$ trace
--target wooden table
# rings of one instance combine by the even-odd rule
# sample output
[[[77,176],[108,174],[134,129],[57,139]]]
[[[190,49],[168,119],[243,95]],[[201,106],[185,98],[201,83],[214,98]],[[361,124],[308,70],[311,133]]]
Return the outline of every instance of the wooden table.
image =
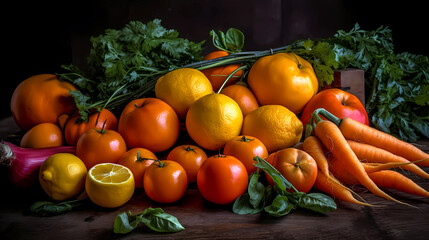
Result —
[[[101,208],[89,203],[83,207],[61,215],[48,217],[41,217],[30,214],[29,208],[35,201],[48,200],[38,185],[25,191],[13,187],[7,180],[6,168],[1,167],[0,228],[0,239],[150,239],[154,238],[167,239],[206,239],[210,238],[225,239],[374,239],[429,239],[429,199],[410,195],[391,190],[385,191],[398,199],[413,205],[418,208],[413,208],[382,199],[357,186],[352,188],[369,202],[381,206],[376,208],[359,206],[343,202],[337,201],[337,210],[326,215],[309,212],[302,210],[296,210],[286,216],[279,218],[270,217],[264,214],[248,215],[236,215],[231,210],[231,205],[220,206],[209,203],[202,198],[195,185],[191,185],[183,198],[177,203],[165,205],[156,203],[149,200],[142,190],[137,190],[131,200],[123,206],[113,209]],[[113,234],[113,222],[117,214],[126,211],[137,213],[142,211],[148,207],[161,207],[164,211],[177,217],[186,230],[176,233],[163,234],[152,232],[142,224],[131,233],[124,235]],[[0,137],[4,139],[9,134],[17,130],[12,120],[8,118],[0,121]],[[429,181],[407,174],[414,180],[429,191]],[[429,141],[421,141],[419,147],[429,152]],[[429,172],[429,168],[424,169]]]

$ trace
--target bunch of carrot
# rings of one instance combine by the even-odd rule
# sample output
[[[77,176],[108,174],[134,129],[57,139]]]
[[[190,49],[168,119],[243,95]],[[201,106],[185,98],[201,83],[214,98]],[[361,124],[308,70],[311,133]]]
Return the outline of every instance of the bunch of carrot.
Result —
[[[399,203],[409,205],[394,198],[384,192],[381,188],[393,188],[400,191],[425,197],[429,197],[429,192],[399,172],[391,169],[398,167],[409,171],[423,178],[429,179],[429,175],[420,166],[429,167],[429,155],[411,144],[402,141],[388,134],[349,118],[340,119],[324,109],[316,109],[310,122],[307,126],[306,135],[302,148],[314,158],[318,166],[318,175],[314,187],[338,199],[348,202],[369,206],[375,206],[365,202],[361,197],[361,201],[354,197],[355,193],[346,186],[356,184],[364,186],[371,192],[376,195]]]

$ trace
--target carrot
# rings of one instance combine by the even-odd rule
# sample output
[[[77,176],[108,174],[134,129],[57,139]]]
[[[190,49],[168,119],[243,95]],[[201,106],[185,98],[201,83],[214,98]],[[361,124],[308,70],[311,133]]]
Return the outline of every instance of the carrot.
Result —
[[[418,161],[415,164],[404,158],[400,156],[394,154],[381,148],[376,147],[371,145],[350,140],[346,140],[358,158],[361,162],[378,163],[407,163],[409,164],[404,164],[401,168],[409,171],[414,173],[419,176],[424,178],[429,179],[429,174],[422,169],[416,165]]]
[[[389,170],[395,168],[396,168],[409,164],[411,164],[411,162],[407,163],[399,163],[395,162],[389,163],[364,163],[363,161],[362,165],[364,166],[366,172],[369,173],[385,170]]]
[[[346,139],[362,142],[374,146],[381,148],[390,152],[394,154],[402,157],[410,161],[416,161],[426,159],[425,161],[417,162],[416,165],[422,166],[429,167],[429,155],[413,145],[409,143],[403,141],[393,136],[361,123],[350,118],[343,118],[340,122],[339,127],[342,133]]]
[[[328,151],[332,152],[333,156],[338,159],[341,159],[341,164],[345,166],[349,173],[358,180],[361,185],[365,186],[368,190],[377,195],[386,199],[399,203],[409,205],[394,198],[387,194],[378,187],[371,179],[366,172],[364,168],[359,160],[349,145],[338,127],[332,122],[327,120],[323,120],[319,117],[315,126],[314,132]]]
[[[398,172],[391,170],[384,170],[375,172],[368,174],[373,181],[379,186],[383,188],[391,188],[407,193],[420,196],[429,197],[429,192],[427,191],[417,184],[414,181]]]
[[[331,175],[333,174],[326,175],[324,172],[320,171],[317,176],[316,180],[314,184],[314,187],[319,190],[329,194],[333,197],[343,201],[361,205],[368,206],[374,206],[372,205],[358,200],[353,196],[352,192],[338,181],[331,181],[331,179],[335,179],[335,177]]]

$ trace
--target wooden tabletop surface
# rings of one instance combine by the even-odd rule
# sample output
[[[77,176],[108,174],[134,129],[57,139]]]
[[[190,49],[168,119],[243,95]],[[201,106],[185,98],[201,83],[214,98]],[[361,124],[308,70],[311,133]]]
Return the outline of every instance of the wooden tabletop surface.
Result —
[[[90,202],[82,207],[61,215],[46,217],[35,216],[29,212],[29,208],[35,201],[48,200],[39,186],[24,190],[13,187],[8,181],[6,167],[0,167],[0,187],[1,191],[0,204],[0,239],[143,239],[247,239],[384,239],[429,239],[429,199],[398,192],[393,190],[385,191],[398,199],[417,207],[415,208],[391,202],[375,196],[357,185],[352,188],[368,202],[380,206],[376,207],[360,206],[337,201],[337,210],[327,214],[317,214],[303,210],[296,210],[283,217],[277,218],[271,217],[264,214],[246,215],[238,215],[233,213],[230,205],[220,206],[209,203],[202,198],[195,185],[191,185],[182,199],[175,203],[166,205],[153,202],[147,198],[142,190],[136,190],[132,199],[123,206],[113,209],[107,209],[96,206]],[[121,212],[130,211],[135,214],[149,207],[161,207],[164,211],[177,217],[186,230],[180,232],[164,234],[151,231],[142,224],[129,234],[121,235],[113,233],[113,223],[116,216]],[[10,118],[0,120],[0,138],[4,139],[11,134],[19,130]],[[429,191],[429,181],[404,172],[408,176],[425,189]],[[419,141],[419,147],[429,152],[429,141]],[[429,168],[423,169],[429,173]]]

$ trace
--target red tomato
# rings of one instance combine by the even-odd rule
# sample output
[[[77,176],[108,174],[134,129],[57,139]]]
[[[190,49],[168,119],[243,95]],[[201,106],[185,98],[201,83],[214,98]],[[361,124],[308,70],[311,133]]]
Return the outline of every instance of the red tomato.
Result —
[[[243,136],[238,136],[227,142],[224,147],[223,154],[228,155],[234,156],[242,162],[246,168],[248,174],[255,172],[257,168],[253,164],[257,162],[252,159],[256,156],[258,156],[265,159],[268,155],[268,152],[264,144],[258,139],[254,137],[246,135],[241,135]]]
[[[143,148],[134,148],[129,150],[119,159],[118,164],[125,166],[130,169],[133,174],[135,182],[135,188],[143,188],[143,177],[146,170],[157,158],[155,154],[148,150]]]
[[[311,98],[304,108],[301,116],[301,120],[304,125],[308,123],[310,118],[313,111],[319,108],[324,108],[331,113],[341,119],[341,118],[348,117],[367,125],[369,124],[368,116],[364,106],[357,97],[350,93],[344,91],[340,89],[333,88],[321,91]]]
[[[167,157],[168,160],[172,160],[178,162],[185,170],[187,174],[188,180],[188,184],[191,183],[196,182],[197,176],[198,171],[202,163],[206,160],[207,156],[205,152],[200,148],[196,146],[192,145],[182,145],[176,147],[170,151]]]
[[[315,182],[317,175],[317,165],[314,159],[307,153],[301,150],[294,148],[286,148],[273,153],[268,157],[267,161],[275,168],[299,191],[307,193],[313,186]],[[267,179],[270,184],[273,184],[273,180],[267,175]],[[289,192],[294,190],[288,189]]]
[[[246,191],[248,183],[248,177],[246,169],[242,162],[233,156],[221,155],[216,155],[208,158],[203,162],[197,175],[197,186],[202,196],[210,202],[217,204],[230,204]]]
[[[143,180],[143,184],[145,192],[148,197],[154,201],[162,203],[171,203],[177,201],[184,196],[187,186],[187,176],[184,168],[178,163],[174,161],[169,160],[165,160],[161,161],[157,160],[148,167],[144,175]]]
[[[124,138],[129,148],[133,148],[140,147],[145,148],[155,153],[169,149],[177,141],[179,134],[179,120],[176,113],[170,105],[159,99],[155,98],[140,98],[132,101],[126,105],[121,114],[118,126],[118,131]]]
[[[80,136],[86,131],[92,128],[96,128],[101,129],[105,123],[104,130],[112,130],[116,131],[118,122],[116,116],[112,112],[107,109],[103,109],[99,112],[95,112],[89,115],[88,122],[82,121],[79,114],[74,115],[67,119],[64,128],[64,135],[67,145],[75,146]]]
[[[84,163],[88,169],[99,163],[117,163],[120,158],[127,150],[126,144],[124,140],[121,135],[117,132],[112,130],[106,130],[105,131],[103,127],[101,130],[93,128],[89,130],[82,134],[77,143],[76,148],[76,154]]]

